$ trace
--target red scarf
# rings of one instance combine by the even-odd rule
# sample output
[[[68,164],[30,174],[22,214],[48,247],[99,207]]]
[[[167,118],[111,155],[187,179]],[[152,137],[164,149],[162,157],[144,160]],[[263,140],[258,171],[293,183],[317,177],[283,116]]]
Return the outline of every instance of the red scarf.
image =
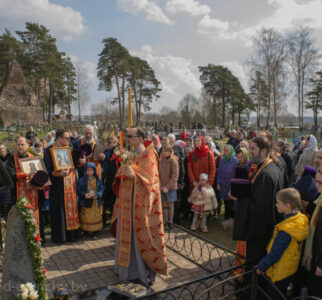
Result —
[[[191,162],[192,162],[193,158],[193,155],[200,158],[203,157],[208,154],[209,148],[205,145],[205,141],[203,136],[199,136],[194,139],[199,138],[200,138],[202,142],[200,149],[197,148],[195,144],[195,141],[194,143],[195,149],[194,147],[194,152],[192,152],[189,154],[188,161]]]

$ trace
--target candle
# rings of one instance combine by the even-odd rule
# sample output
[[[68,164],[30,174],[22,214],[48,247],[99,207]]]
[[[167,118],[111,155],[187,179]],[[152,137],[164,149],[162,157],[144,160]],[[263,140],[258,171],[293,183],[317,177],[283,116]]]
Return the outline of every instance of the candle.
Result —
[[[133,125],[132,116],[132,106],[131,93],[131,89],[132,88],[128,87],[129,101],[129,111],[128,115],[129,127],[130,129]]]

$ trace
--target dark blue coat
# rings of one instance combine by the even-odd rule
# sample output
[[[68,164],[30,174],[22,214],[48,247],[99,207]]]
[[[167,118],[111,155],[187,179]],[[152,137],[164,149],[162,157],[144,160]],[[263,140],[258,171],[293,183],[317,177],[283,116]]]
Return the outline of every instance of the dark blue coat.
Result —
[[[81,206],[85,206],[86,199],[85,196],[86,192],[87,194],[88,176],[86,175],[86,171],[88,167],[91,167],[95,169],[94,175],[96,178],[96,186],[97,192],[96,197],[97,195],[98,206],[102,205],[101,204],[101,200],[103,195],[104,189],[102,181],[99,179],[96,173],[96,168],[95,164],[90,162],[86,164],[85,169],[85,175],[77,180],[77,192],[79,199],[79,205]]]

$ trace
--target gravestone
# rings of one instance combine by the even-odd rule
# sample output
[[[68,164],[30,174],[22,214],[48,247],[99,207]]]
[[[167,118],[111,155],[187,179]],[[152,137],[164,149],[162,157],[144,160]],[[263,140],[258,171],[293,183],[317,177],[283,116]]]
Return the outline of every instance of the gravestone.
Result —
[[[10,65],[4,80],[3,84],[0,89],[0,117],[5,126],[9,126],[14,125],[23,120],[27,124],[36,124],[40,121],[42,121],[42,109],[38,102],[37,98],[31,87],[27,83],[22,70],[18,62],[14,60]]]
[[[25,237],[24,221],[20,216],[16,208],[12,207],[9,212],[6,231],[5,249],[4,253],[2,273],[3,272],[0,300],[9,300],[16,299],[18,293],[20,295],[20,284],[24,284],[28,282],[35,284],[32,262],[27,246],[27,243]]]

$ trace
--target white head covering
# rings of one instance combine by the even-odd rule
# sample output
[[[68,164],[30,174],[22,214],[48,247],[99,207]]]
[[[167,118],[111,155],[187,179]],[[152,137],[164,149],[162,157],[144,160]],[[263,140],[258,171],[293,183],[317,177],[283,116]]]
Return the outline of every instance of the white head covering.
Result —
[[[308,145],[306,149],[309,151],[316,147],[317,147],[317,142],[316,138],[312,135],[309,136],[309,141]]]
[[[201,173],[199,177],[199,179],[209,180],[208,179],[208,174],[204,173]]]

